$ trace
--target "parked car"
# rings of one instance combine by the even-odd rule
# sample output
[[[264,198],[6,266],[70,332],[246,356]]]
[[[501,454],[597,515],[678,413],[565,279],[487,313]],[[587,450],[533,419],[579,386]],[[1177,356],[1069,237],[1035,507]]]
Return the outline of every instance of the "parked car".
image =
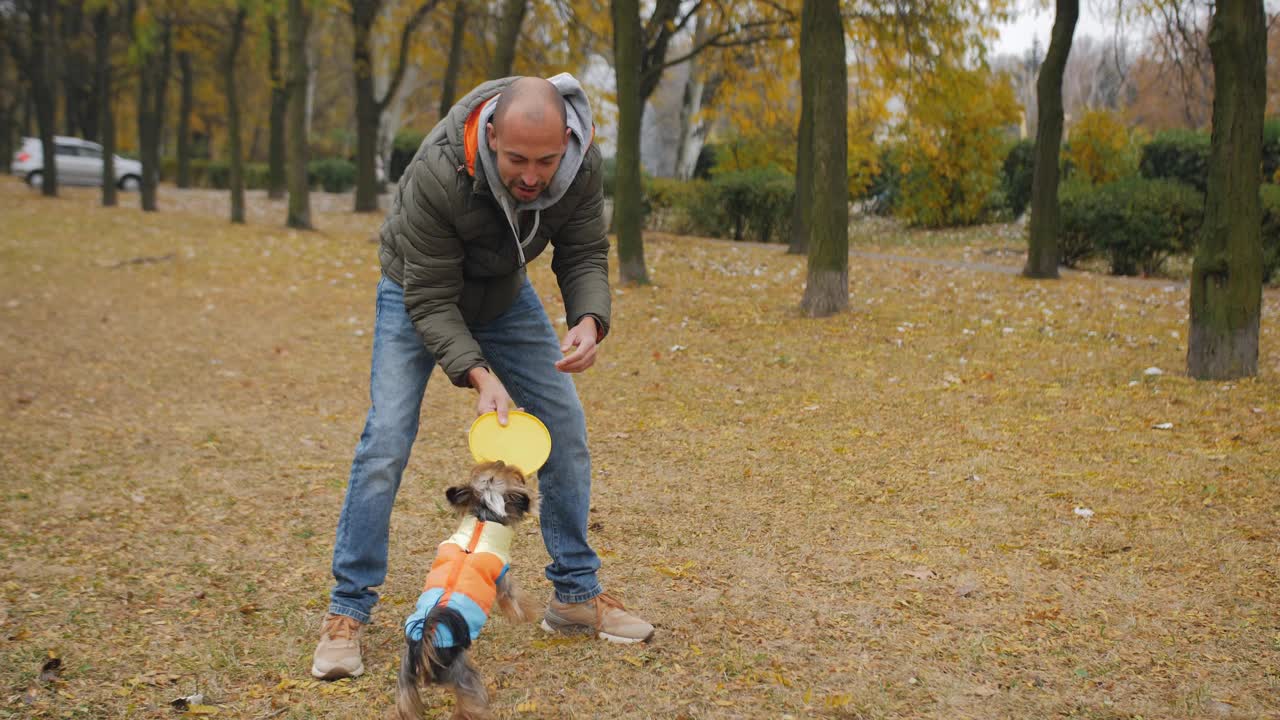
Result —
[[[73,137],[55,136],[57,178],[59,183],[73,185],[101,185],[103,169],[102,146],[96,143]],[[39,138],[24,137],[20,149],[14,154],[11,165],[11,173],[21,177],[33,187],[40,187],[43,181],[43,158],[42,145]],[[124,190],[131,191],[141,188],[142,166],[138,161],[122,158],[116,154],[114,158],[114,169],[117,186]]]

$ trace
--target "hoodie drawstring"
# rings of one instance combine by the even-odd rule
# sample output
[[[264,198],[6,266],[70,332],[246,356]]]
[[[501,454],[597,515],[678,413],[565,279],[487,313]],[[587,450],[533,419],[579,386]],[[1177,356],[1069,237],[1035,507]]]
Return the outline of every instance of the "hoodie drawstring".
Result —
[[[531,230],[522,241],[518,231],[518,210],[513,210],[508,204],[506,197],[500,197],[499,201],[513,233],[513,237],[516,243],[520,267],[524,267],[527,263],[524,250],[533,239],[540,226],[540,209],[534,210],[534,222]]]

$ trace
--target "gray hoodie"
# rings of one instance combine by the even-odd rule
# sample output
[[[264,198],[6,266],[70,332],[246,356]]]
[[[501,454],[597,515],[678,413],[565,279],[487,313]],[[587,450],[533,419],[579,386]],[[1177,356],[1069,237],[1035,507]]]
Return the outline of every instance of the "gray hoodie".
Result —
[[[486,180],[493,195],[504,211],[515,240],[521,265],[525,264],[525,247],[535,238],[540,222],[541,210],[554,204],[561,199],[576,176],[592,139],[593,129],[592,115],[587,95],[576,78],[566,72],[548,79],[560,92],[565,102],[566,120],[570,135],[565,154],[556,172],[545,191],[528,203],[518,203],[503,184],[497,169],[496,153],[488,146],[487,128],[496,108],[496,103],[487,103],[481,111],[478,126],[478,151]],[[522,240],[519,231],[519,212],[534,211],[534,221],[528,234]]]

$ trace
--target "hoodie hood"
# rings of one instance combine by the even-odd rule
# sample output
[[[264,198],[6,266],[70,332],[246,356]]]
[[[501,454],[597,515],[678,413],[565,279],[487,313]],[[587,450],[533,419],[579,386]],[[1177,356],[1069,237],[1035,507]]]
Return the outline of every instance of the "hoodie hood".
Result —
[[[496,103],[491,100],[485,102],[479,110],[475,129],[476,137],[476,150],[489,190],[502,208],[516,240],[521,266],[525,262],[524,249],[535,237],[540,221],[540,211],[555,204],[564,196],[581,167],[594,135],[594,127],[588,98],[580,83],[570,74],[562,73],[548,79],[559,91],[565,102],[566,123],[570,133],[565,153],[556,172],[543,193],[528,203],[518,203],[502,183],[497,167],[496,153],[488,146],[487,127],[496,109]],[[520,239],[518,214],[524,211],[535,211],[533,227],[525,238]]]

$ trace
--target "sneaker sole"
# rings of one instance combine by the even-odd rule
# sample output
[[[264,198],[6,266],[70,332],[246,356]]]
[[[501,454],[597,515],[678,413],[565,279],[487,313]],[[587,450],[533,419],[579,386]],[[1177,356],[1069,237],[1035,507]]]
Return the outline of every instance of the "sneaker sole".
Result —
[[[541,622],[541,627],[546,633],[568,635],[591,635],[594,631],[589,626],[581,625],[570,625],[557,628],[551,625],[544,618]],[[633,644],[647,642],[653,637],[653,632],[644,638],[634,638],[615,635],[601,631],[594,633],[597,638],[616,644]]]
[[[326,672],[321,672],[314,664],[311,670],[312,676],[317,679],[327,681],[332,681],[347,678],[353,678],[361,676],[364,672],[364,666],[362,665],[352,672],[347,672],[340,668],[336,668]]]

